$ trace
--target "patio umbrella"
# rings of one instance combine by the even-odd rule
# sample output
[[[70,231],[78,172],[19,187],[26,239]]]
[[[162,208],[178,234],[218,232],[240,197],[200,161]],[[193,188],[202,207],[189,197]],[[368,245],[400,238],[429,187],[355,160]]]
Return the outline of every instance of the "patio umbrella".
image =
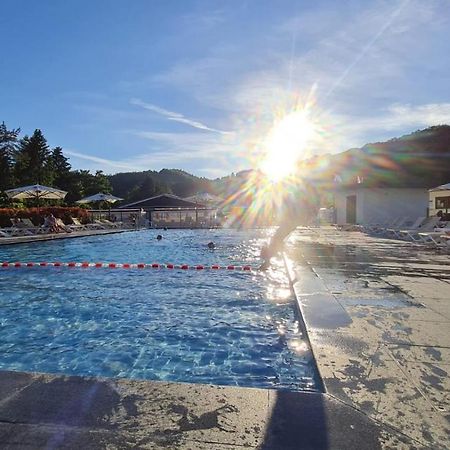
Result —
[[[217,205],[224,201],[221,197],[204,192],[205,193],[198,193],[192,196],[185,198],[185,200],[186,200],[202,204],[208,204]]]
[[[100,210],[100,203],[102,202],[106,202],[110,204],[111,204],[124,199],[112,195],[99,192],[99,193],[83,198],[77,201],[76,203],[81,204],[96,203],[97,201],[98,205],[98,206]],[[109,217],[111,213],[109,208]]]
[[[38,212],[39,214],[40,199],[53,199],[57,200],[62,199],[66,196],[67,192],[54,188],[37,184],[35,185],[30,185],[12,189],[6,190],[5,192],[10,199],[17,200],[29,199],[33,198],[37,200],[37,204]]]
[[[76,203],[81,204],[93,203],[97,202],[101,202],[103,201],[111,204],[123,199],[110,194],[100,193],[102,192],[95,194],[84,198],[77,201]]]

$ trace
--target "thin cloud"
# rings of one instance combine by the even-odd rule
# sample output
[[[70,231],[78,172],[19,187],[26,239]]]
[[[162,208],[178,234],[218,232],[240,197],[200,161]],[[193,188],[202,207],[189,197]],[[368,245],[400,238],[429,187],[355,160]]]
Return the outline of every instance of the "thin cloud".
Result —
[[[208,126],[200,122],[187,118],[182,114],[168,110],[152,104],[147,103],[141,100],[136,98],[130,99],[130,104],[134,105],[139,106],[147,110],[155,112],[165,117],[170,120],[185,124],[198,129],[209,131],[221,134],[230,134],[230,132],[216,129]]]
[[[98,157],[72,150],[68,150],[64,149],[64,153],[70,156],[80,159],[97,163],[99,168],[104,168],[105,165],[111,168],[121,169],[136,170],[141,170],[142,168],[137,165],[130,164],[126,162],[106,159]]]

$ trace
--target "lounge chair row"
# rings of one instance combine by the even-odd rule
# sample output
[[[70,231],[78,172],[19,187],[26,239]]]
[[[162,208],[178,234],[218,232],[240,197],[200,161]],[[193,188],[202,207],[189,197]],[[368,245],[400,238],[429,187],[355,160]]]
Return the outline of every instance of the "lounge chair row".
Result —
[[[21,220],[11,219],[11,227],[0,228],[0,238],[4,238],[22,236],[29,236],[43,234],[51,234],[57,232],[64,232],[68,233],[76,231],[105,230],[115,228],[120,228],[123,226],[122,222],[113,222],[106,220],[96,220],[92,223],[84,224],[81,223],[78,218],[71,217],[72,223],[67,225],[60,219],[56,219],[56,229],[45,225],[35,225],[31,220],[26,218]]]
[[[408,218],[397,219],[389,224],[381,225],[377,225],[361,226],[360,229],[368,234],[386,238],[391,238],[425,244],[431,244],[437,247],[445,248],[450,246],[450,223],[441,221],[439,217],[434,216],[432,217],[418,217],[415,221]]]

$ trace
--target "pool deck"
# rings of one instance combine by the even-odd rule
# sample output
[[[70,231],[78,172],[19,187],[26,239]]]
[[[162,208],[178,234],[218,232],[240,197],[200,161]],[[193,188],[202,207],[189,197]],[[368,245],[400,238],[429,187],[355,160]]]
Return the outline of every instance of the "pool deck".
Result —
[[[24,243],[28,243],[40,241],[48,241],[62,239],[67,239],[91,236],[126,232],[127,231],[136,231],[135,229],[121,228],[112,228],[108,229],[100,229],[80,231],[75,231],[68,233],[59,233],[32,235],[17,236],[11,237],[0,237],[0,245],[8,245]]]
[[[236,449],[255,448],[268,450],[289,449],[344,449],[419,448],[442,449],[450,447],[449,432],[450,306],[450,256],[399,241],[372,238],[357,232],[336,232],[331,229],[296,231],[289,241],[285,257],[313,350],[326,389],[325,393],[302,393],[248,388],[224,387],[195,384],[103,379],[0,371],[0,441],[2,449],[42,448],[89,449]]]

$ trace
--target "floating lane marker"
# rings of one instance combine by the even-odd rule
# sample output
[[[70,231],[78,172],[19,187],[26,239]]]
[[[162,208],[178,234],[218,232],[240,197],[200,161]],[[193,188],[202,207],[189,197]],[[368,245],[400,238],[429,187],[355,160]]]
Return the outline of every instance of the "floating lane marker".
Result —
[[[248,271],[255,271],[259,269],[248,265],[241,266],[229,265],[220,266],[216,264],[212,265],[204,265],[200,264],[196,265],[178,264],[167,264],[153,263],[149,264],[145,263],[126,263],[78,262],[4,262],[0,263],[0,268],[55,267],[80,268],[105,268],[114,269],[118,268],[127,269],[158,269],[181,270],[193,270],[197,271],[208,270]]]

